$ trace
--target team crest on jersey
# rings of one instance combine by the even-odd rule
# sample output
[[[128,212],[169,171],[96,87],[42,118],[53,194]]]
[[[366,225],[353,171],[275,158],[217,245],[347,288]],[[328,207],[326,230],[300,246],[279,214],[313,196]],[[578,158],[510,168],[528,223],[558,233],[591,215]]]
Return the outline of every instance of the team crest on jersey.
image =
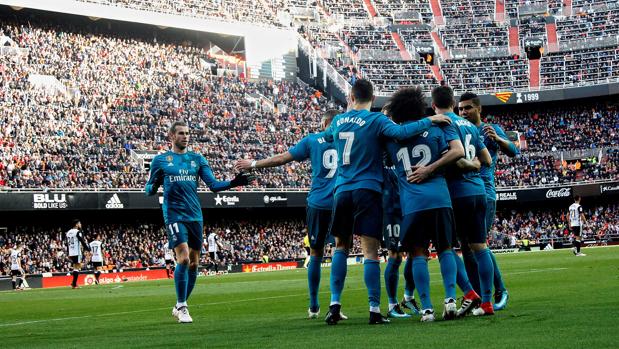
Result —
[[[191,163],[191,167],[196,167],[196,162],[192,160]]]
[[[166,157],[166,161],[168,162],[172,162],[173,160],[173,156],[170,155]]]

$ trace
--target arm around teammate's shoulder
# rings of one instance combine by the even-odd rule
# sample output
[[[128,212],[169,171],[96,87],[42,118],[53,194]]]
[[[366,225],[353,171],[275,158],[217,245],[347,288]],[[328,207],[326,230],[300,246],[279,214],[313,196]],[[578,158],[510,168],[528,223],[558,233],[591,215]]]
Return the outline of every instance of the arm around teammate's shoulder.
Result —
[[[145,186],[144,190],[146,195],[151,196],[155,194],[160,186],[163,184],[164,176],[164,172],[159,163],[159,156],[155,156],[151,161],[149,178]]]

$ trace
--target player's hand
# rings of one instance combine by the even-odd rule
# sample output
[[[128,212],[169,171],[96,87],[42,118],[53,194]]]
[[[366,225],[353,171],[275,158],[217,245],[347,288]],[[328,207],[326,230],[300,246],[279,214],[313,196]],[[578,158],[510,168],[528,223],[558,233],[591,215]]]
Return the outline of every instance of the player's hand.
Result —
[[[498,136],[495,129],[491,126],[489,125],[485,125],[484,128],[484,132],[485,136],[489,138],[495,142],[498,137]]]
[[[477,170],[480,170],[481,166],[481,162],[480,162],[479,158],[476,157],[471,160],[472,164],[476,167]]]
[[[240,173],[235,176],[235,177],[230,183],[232,188],[235,187],[241,186],[245,186],[256,179],[257,178],[253,175],[245,173]]]
[[[164,175],[164,171],[162,168],[158,168],[153,174],[155,176],[156,180],[154,183],[154,187],[156,188],[162,185],[163,185],[165,176]]]
[[[252,169],[251,165],[253,160],[254,159],[241,159],[243,160],[238,160],[235,164],[234,168],[238,171],[247,171]]]
[[[447,116],[442,114],[439,114],[431,116],[429,118],[432,122],[434,124],[446,125],[450,125],[451,123],[451,118],[450,118]]]
[[[409,175],[407,177],[407,181],[410,183],[419,183],[423,181],[429,177],[432,173],[430,167],[426,166],[414,166],[410,168],[414,171]]]

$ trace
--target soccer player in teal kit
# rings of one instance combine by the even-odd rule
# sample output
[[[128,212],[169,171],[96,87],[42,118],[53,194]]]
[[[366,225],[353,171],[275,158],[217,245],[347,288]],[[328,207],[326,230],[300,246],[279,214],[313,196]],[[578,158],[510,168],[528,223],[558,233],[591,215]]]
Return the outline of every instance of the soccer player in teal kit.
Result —
[[[347,271],[347,258],[353,234],[360,235],[364,258],[364,280],[367,288],[370,308],[369,324],[382,324],[390,322],[380,314],[380,269],[378,251],[382,234],[382,225],[383,143],[385,139],[404,139],[412,137],[429,129],[433,122],[440,123],[449,123],[448,117],[438,115],[402,126],[396,124],[381,113],[370,111],[374,100],[373,87],[369,81],[360,78],[352,87],[348,112],[336,116],[324,134],[327,141],[333,140],[338,156],[338,168],[330,233],[336,237],[336,249],[333,255],[330,281],[331,299],[329,310],[325,320],[330,325],[336,325],[341,319],[341,296]]]
[[[408,252],[413,264],[411,273],[420,297],[422,308],[421,321],[425,322],[434,321],[434,312],[430,297],[430,278],[426,253],[431,241],[435,247],[438,254],[445,293],[444,319],[454,319],[456,315],[456,294],[457,266],[452,248],[452,240],[455,235],[455,227],[448,187],[442,169],[463,157],[464,153],[463,145],[451,126],[447,127],[447,133],[438,126],[433,126],[418,136],[402,141],[389,141],[386,146],[391,162],[395,164],[400,191],[400,202],[402,214],[402,221],[399,236],[402,248]],[[424,94],[420,88],[404,88],[395,93],[386,107],[387,113],[396,123],[405,125],[422,118],[425,110]],[[429,175],[417,184],[408,182],[407,177],[413,173],[414,169],[423,166],[428,168]]]
[[[192,319],[188,312],[187,301],[195,285],[200,255],[203,239],[203,220],[201,206],[197,191],[200,178],[214,192],[248,184],[253,178],[245,174],[239,174],[231,181],[217,181],[214,176],[208,163],[202,155],[187,150],[190,133],[187,124],[176,120],[169,129],[169,138],[172,144],[172,150],[156,156],[151,163],[149,179],[145,187],[146,195],[155,195],[159,187],[163,184],[163,201],[162,210],[169,241],[169,247],[175,250],[177,266],[174,272],[174,279],[177,297],[177,302],[172,311],[179,323],[191,323]]]
[[[308,135],[297,144],[285,152],[266,159],[256,160],[239,160],[236,165],[237,170],[250,170],[256,168],[265,168],[281,166],[292,161],[303,161],[309,159],[311,163],[312,173],[312,183],[307,199],[306,219],[310,248],[310,260],[308,266],[308,284],[310,300],[308,311],[309,318],[317,318],[320,312],[320,307],[318,299],[318,293],[321,277],[321,264],[324,253],[324,247],[327,240],[333,202],[333,191],[337,170],[337,153],[332,142],[326,142],[322,132]],[[328,110],[323,116],[321,122],[322,131],[330,126],[332,120],[339,112],[335,110]]]
[[[494,176],[496,168],[496,163],[499,151],[510,157],[514,157],[519,154],[519,150],[509,139],[502,128],[498,125],[485,123],[481,121],[481,102],[479,98],[475,93],[467,92],[460,96],[458,108],[460,116],[466,119],[478,127],[480,133],[484,135],[484,142],[492,158],[492,165],[482,165],[480,173],[485,185],[487,205],[486,212],[486,229],[489,233],[493,225],[496,211],[496,192]],[[494,269],[494,281],[495,299],[494,310],[501,310],[506,307],[508,298],[508,293],[502,279],[500,269],[493,254],[491,253]],[[463,248],[463,255],[468,274],[474,289],[479,293],[479,279],[476,278],[477,272],[477,265],[469,249]]]
[[[481,293],[481,306],[473,310],[474,315],[493,315],[492,294],[494,271],[491,254],[486,244],[486,193],[483,180],[478,169],[460,170],[453,169],[447,172],[447,178],[456,224],[456,232],[461,245],[467,244],[472,251],[477,262]],[[443,113],[451,118],[452,123],[449,127],[454,128],[465,148],[465,159],[471,161],[477,157],[482,164],[490,165],[492,161],[477,127],[467,120],[458,116],[452,112],[455,103],[453,92],[448,86],[440,86],[433,89],[432,94],[432,106],[436,113]],[[477,298],[477,293],[473,291],[467,276],[466,288],[463,282],[458,283],[465,293],[462,305],[458,315],[462,316],[467,313],[472,306],[471,298]],[[465,274],[464,264],[457,257],[459,277]]]

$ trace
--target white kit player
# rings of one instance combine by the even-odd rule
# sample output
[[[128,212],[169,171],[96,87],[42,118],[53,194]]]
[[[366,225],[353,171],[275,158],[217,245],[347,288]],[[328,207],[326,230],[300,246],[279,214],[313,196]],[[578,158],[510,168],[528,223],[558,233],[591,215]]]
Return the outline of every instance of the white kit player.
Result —
[[[164,259],[165,261],[167,278],[170,279],[175,267],[174,257],[174,253],[172,249],[166,244],[164,242],[163,247]]]
[[[89,243],[91,254],[91,262],[94,270],[95,278],[95,282],[98,286],[101,273],[104,263],[104,257],[102,247],[102,243],[100,235],[97,235],[96,239]]]
[[[66,237],[68,248],[68,255],[73,267],[72,276],[73,274],[73,280],[71,284],[72,288],[74,289],[78,288],[77,283],[78,276],[80,271],[82,267],[82,259],[83,257],[81,247],[82,247],[89,252],[90,248],[86,242],[81,231],[82,227],[81,222],[77,219],[73,221],[72,228],[66,233]]]
[[[10,249],[9,261],[10,265],[10,273],[12,280],[12,284],[13,290],[19,290],[23,288],[25,281],[25,273],[22,267],[21,262],[21,252],[23,251],[23,247],[19,249],[16,244],[13,249]]]
[[[569,219],[570,231],[573,235],[573,245],[574,243],[573,253],[577,256],[585,256],[587,255],[580,252],[582,241],[582,230],[583,226],[586,222],[582,206],[580,205],[581,197],[577,195],[573,198],[575,202],[569,207]]]
[[[215,267],[215,271],[218,272],[218,262],[217,264],[219,249],[223,249],[223,246],[219,240],[219,239],[218,235],[214,232],[212,232],[208,235],[207,240],[207,248],[209,256],[211,261],[214,265]]]

